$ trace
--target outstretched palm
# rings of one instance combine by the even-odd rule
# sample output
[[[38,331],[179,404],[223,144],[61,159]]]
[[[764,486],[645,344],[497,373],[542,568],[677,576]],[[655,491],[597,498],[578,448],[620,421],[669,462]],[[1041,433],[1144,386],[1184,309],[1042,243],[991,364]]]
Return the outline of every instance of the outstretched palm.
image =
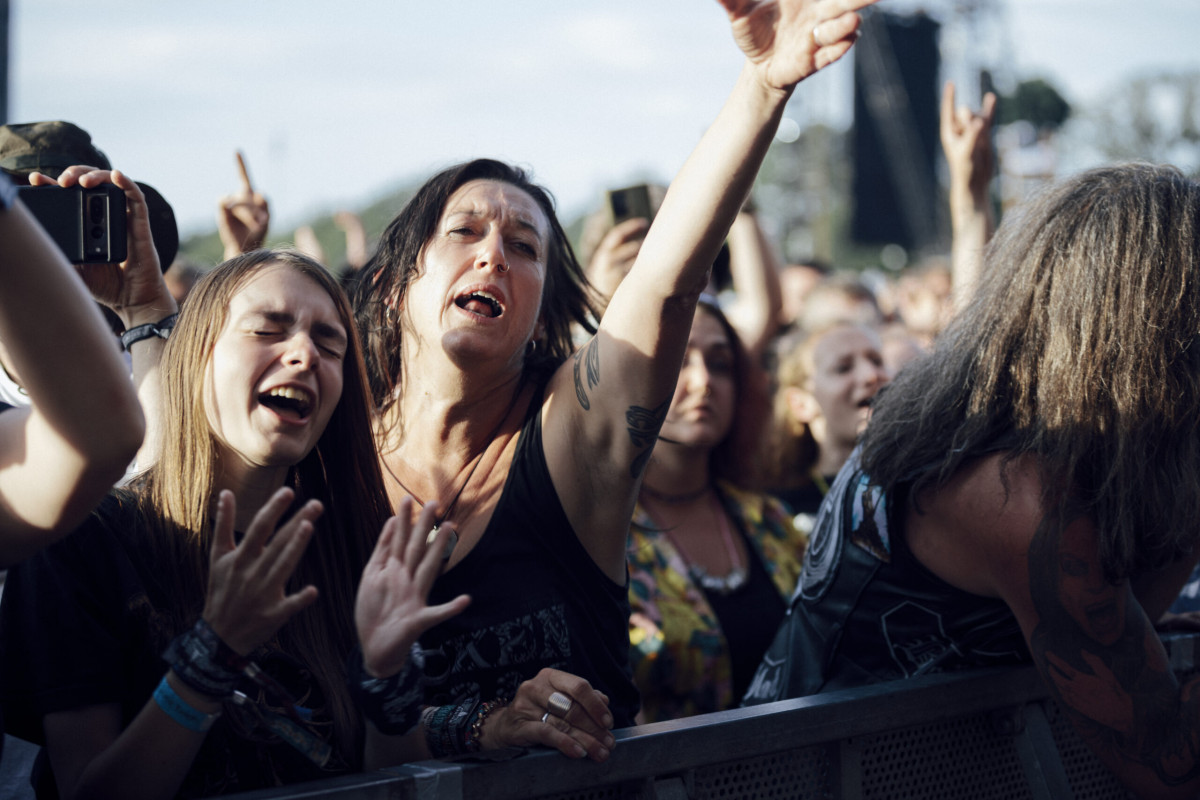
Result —
[[[370,674],[379,677],[394,675],[404,666],[411,646],[425,630],[461,612],[468,605],[469,597],[462,595],[445,604],[429,607],[426,602],[429,591],[440,569],[441,555],[452,529],[444,525],[430,545],[426,545],[426,533],[432,526],[436,506],[431,503],[423,509],[415,525],[411,521],[411,499],[405,498],[400,504],[397,515],[385,524],[373,554],[364,571],[356,603],[355,618],[365,666]]]
[[[853,44],[860,21],[856,11],[872,4],[878,0],[721,0],[731,20],[732,31],[736,42],[751,62],[762,69],[766,84],[771,88],[787,90],[816,71],[841,58]]]

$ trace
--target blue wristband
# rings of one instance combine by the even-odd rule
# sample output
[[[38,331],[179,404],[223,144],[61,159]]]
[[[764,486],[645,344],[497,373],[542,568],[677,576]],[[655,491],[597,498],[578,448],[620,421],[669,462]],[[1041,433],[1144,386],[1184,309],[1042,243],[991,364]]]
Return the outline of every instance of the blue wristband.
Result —
[[[186,729],[196,732],[205,732],[209,730],[221,713],[208,714],[195,709],[180,697],[170,685],[165,674],[152,695],[155,701],[165,714]]]

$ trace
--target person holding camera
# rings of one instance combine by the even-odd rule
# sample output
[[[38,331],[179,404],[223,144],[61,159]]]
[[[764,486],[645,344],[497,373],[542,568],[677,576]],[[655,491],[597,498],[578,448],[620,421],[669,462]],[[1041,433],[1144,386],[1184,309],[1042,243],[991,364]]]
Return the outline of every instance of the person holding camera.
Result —
[[[451,527],[425,548],[435,506],[416,519],[388,519],[387,499],[372,446],[369,398],[361,355],[345,294],[322,266],[295,252],[258,250],[216,266],[196,287],[163,354],[165,408],[159,460],[122,489],[114,490],[74,533],[11,571],[9,594],[0,606],[0,694],[14,734],[44,745],[44,757],[33,773],[38,797],[193,797],[264,788],[376,766],[368,751],[379,725],[390,731],[416,726],[421,693],[391,691],[416,687],[411,644],[423,629],[464,608],[466,597],[431,610],[423,602]],[[373,679],[378,670],[409,676],[399,687]]]
[[[91,267],[73,268],[16,196],[16,188],[8,178],[0,174],[0,337],[6,369],[17,377],[32,404],[16,408],[0,403],[0,500],[0,565],[16,564],[75,528],[118,479],[142,442],[146,423],[115,340],[83,284]]]

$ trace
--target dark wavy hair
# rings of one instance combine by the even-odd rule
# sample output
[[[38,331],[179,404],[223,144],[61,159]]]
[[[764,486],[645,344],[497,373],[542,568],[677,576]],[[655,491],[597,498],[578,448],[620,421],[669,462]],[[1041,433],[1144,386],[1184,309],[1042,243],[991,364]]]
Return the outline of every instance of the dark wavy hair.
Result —
[[[887,490],[910,484],[914,498],[924,489],[943,485],[966,461],[990,451],[1035,455],[1041,468],[1049,523],[1063,526],[1072,515],[1087,514],[1097,526],[1105,575],[1114,581],[1181,557],[1194,546],[1200,501],[1200,185],[1172,167],[1126,165],[1087,171],[1054,187],[1005,220],[988,249],[981,283],[969,306],[946,328],[932,353],[909,365],[879,397],[864,440],[863,467]]]
[[[425,183],[386,228],[378,248],[363,269],[354,291],[356,320],[364,346],[372,395],[381,415],[391,408],[401,377],[401,326],[392,309],[398,308],[412,279],[419,274],[421,251],[434,234],[447,201],[458,188],[473,180],[496,180],[515,186],[530,196],[546,215],[550,228],[541,306],[546,334],[539,346],[526,356],[525,369],[538,374],[553,371],[573,353],[572,323],[593,334],[596,330],[592,320],[598,317],[592,301],[592,292],[557,216],[552,196],[521,169],[496,160],[479,159],[444,169]]]

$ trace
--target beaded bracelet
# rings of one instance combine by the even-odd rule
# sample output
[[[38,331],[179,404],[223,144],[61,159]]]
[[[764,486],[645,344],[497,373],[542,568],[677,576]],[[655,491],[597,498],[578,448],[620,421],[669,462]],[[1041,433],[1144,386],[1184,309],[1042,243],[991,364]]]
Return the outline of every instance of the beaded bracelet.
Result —
[[[221,699],[228,698],[233,691],[241,674],[251,662],[239,655],[223,642],[204,619],[200,618],[191,628],[178,636],[170,643],[162,656],[183,683],[202,694]]]
[[[347,666],[347,685],[351,694],[367,719],[371,721],[380,732],[386,735],[403,735],[409,733],[420,723],[422,701],[424,697],[423,677],[424,671],[424,652],[415,642],[411,647],[408,661],[399,672],[385,679],[374,678],[366,672],[360,648],[354,648]]]
[[[478,708],[470,724],[467,734],[465,745],[467,752],[474,753],[479,752],[481,748],[481,741],[482,729],[489,715],[494,711],[507,705],[508,700],[504,698],[499,698],[482,703]]]

